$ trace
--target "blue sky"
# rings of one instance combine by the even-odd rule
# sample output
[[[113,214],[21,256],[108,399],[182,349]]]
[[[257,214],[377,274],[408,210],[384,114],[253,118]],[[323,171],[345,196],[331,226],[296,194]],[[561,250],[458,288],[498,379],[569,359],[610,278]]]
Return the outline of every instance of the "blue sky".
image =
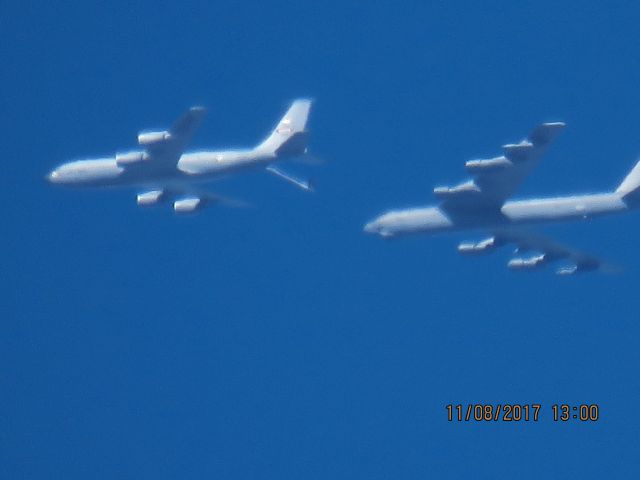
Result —
[[[364,222],[387,208],[430,203],[432,186],[464,178],[463,161],[500,153],[500,144],[520,140],[539,121],[565,120],[567,129],[520,192],[519,196],[612,189],[633,165],[640,151],[640,71],[639,7],[630,2],[495,2],[320,2],[86,2],[79,5],[4,1],[0,6],[0,103],[4,150],[2,186],[3,220],[0,313],[0,476],[4,478],[368,478],[638,478],[638,338],[637,287],[640,270],[638,215],[543,229],[560,240],[626,265],[624,275],[559,279],[550,274],[515,275],[504,268],[509,252],[478,259],[459,258],[454,249],[463,236],[419,237],[388,243],[361,233]],[[53,188],[42,179],[51,168],[66,160],[107,154],[134,144],[139,129],[166,126],[190,104],[208,105],[210,114],[194,141],[193,147],[251,146],[267,134],[290,100],[299,96],[314,97],[311,149],[329,162],[321,168],[299,167],[315,176],[319,192],[309,196],[264,174],[220,182],[216,191],[248,200],[254,207],[242,210],[212,208],[195,217],[176,218],[168,208],[138,210],[133,191],[70,191]],[[539,423],[448,423],[445,404],[466,403],[542,403]],[[551,419],[551,403],[599,403],[602,419],[592,424],[556,423]]]

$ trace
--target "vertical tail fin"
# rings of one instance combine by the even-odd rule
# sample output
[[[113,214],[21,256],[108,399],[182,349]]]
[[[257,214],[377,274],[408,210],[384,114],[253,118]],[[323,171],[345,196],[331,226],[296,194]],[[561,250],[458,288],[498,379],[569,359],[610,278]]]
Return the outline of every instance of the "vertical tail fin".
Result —
[[[640,204],[640,160],[625,178],[616,190],[616,191],[625,201],[634,203],[635,204]]]
[[[256,149],[262,153],[280,157],[302,155],[306,150],[308,133],[306,129],[306,125],[312,102],[307,99],[298,99],[293,102],[287,112],[267,139],[260,144]]]

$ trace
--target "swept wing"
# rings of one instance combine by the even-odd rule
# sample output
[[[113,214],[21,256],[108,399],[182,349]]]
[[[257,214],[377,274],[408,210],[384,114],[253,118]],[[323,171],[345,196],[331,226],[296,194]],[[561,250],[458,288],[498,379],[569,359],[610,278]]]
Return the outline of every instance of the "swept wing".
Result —
[[[515,270],[534,270],[554,262],[563,262],[567,265],[556,270],[556,274],[565,275],[599,270],[608,273],[615,273],[620,269],[595,256],[561,244],[547,237],[523,229],[501,229],[493,232],[493,236],[477,243],[463,242],[458,247],[458,252],[466,254],[488,253],[496,248],[514,243],[517,247],[514,258],[509,261],[508,268]]]
[[[446,209],[451,208],[478,209],[476,208],[500,207],[508,198],[512,196],[523,181],[534,168],[550,144],[564,127],[564,123],[557,122],[553,123],[544,123],[538,126],[522,142],[503,145],[503,155],[493,158],[467,161],[465,165],[467,171],[475,177],[471,180],[453,187],[438,187],[434,190],[434,194],[443,200],[442,207]]]
[[[116,154],[116,162],[121,166],[127,168],[145,168],[171,169],[175,168],[185,148],[202,122],[206,111],[204,107],[195,106],[191,108],[174,123],[168,131],[145,131],[138,134],[138,144],[143,147],[145,151],[136,151]]]

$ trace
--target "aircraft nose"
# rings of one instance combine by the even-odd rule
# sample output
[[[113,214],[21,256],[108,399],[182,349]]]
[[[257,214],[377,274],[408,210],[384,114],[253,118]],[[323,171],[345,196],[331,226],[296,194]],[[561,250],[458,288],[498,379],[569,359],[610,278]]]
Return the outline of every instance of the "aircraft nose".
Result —
[[[371,221],[366,224],[363,229],[365,233],[369,233],[373,234],[378,232],[377,231],[378,226],[376,221]]]
[[[58,171],[56,170],[51,171],[46,177],[46,180],[50,182],[51,183],[57,183],[60,179],[60,175]]]

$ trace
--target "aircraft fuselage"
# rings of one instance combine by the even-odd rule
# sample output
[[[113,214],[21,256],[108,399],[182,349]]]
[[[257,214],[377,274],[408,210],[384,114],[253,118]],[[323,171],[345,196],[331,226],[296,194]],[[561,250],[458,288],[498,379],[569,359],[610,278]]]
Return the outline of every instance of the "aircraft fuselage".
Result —
[[[164,168],[143,160],[126,166],[119,165],[115,158],[109,158],[75,161],[66,163],[53,170],[47,177],[53,183],[79,187],[136,186],[169,185],[175,183],[180,184],[200,182],[213,180],[218,177],[253,169],[263,168],[268,164],[278,160],[275,156],[260,152],[253,150],[204,151],[191,152],[182,154],[176,166]]]
[[[452,231],[479,229],[491,229],[516,225],[524,225],[588,219],[599,216],[627,211],[630,207],[619,193],[608,193],[509,201],[498,208],[455,208],[444,205],[391,211],[376,218],[365,225],[364,230],[369,233],[375,233],[387,238],[419,233],[434,233]]]

